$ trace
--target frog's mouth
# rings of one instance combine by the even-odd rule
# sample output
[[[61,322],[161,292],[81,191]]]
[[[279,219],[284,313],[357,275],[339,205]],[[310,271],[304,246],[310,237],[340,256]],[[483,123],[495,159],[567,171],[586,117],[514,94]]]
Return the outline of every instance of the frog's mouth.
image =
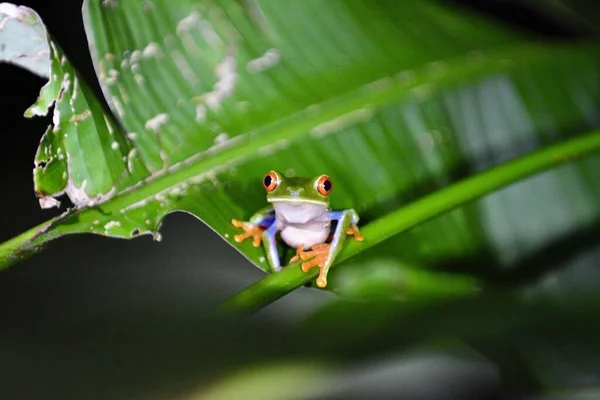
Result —
[[[303,205],[304,204],[311,204],[327,206],[327,203],[323,201],[307,199],[282,198],[271,198],[267,200],[270,203],[285,203],[290,205],[299,206]]]
[[[273,205],[277,217],[291,223],[300,224],[315,220],[319,220],[321,216],[327,212],[327,205],[322,202],[294,201],[285,200],[287,201],[274,202]]]

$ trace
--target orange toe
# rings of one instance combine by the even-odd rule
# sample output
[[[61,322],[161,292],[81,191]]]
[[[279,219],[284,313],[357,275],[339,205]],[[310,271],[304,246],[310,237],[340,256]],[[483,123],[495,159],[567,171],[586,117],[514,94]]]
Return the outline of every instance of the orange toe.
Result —
[[[320,269],[318,277],[316,281],[318,287],[323,288],[327,285],[325,266],[329,255],[330,248],[330,244],[323,243],[325,244],[314,245],[310,251],[301,251],[296,255],[303,260],[309,260],[302,263],[301,270],[306,273],[316,266]]]
[[[240,243],[249,238],[252,237],[252,245],[255,247],[260,247],[262,240],[262,234],[264,229],[251,223],[232,219],[231,222],[234,227],[239,228],[243,228],[244,232],[234,236],[234,240],[239,243]]]
[[[347,229],[346,234],[351,235],[353,235],[355,240],[360,241],[364,241],[364,238],[360,233],[357,227],[353,226],[351,226]]]

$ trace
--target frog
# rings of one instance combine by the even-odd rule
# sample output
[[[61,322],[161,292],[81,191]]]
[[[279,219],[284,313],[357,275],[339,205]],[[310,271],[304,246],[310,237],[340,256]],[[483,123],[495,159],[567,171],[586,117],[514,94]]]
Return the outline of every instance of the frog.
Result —
[[[241,228],[244,232],[234,236],[234,240],[239,243],[251,238],[253,247],[258,247],[263,244],[270,270],[275,273],[282,269],[277,246],[277,236],[286,244],[297,251],[290,260],[290,264],[302,260],[301,269],[306,273],[316,267],[320,268],[316,283],[319,288],[325,288],[330,267],[341,250],[348,235],[359,241],[365,240],[358,229],[359,215],[353,208],[336,211],[330,210],[330,195],[333,189],[333,183],[329,175],[321,174],[312,178],[288,177],[273,169],[265,175],[262,184],[267,193],[266,198],[269,205],[253,214],[249,221],[231,220],[231,224],[236,228]],[[335,226],[331,223],[335,221]]]

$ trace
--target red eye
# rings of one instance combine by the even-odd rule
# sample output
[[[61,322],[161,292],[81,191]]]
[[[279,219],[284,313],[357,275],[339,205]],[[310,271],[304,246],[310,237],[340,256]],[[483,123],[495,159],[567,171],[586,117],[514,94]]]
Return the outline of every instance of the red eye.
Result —
[[[317,181],[317,189],[320,194],[324,196],[328,196],[330,194],[333,187],[333,184],[330,178],[326,175],[321,175]]]
[[[269,192],[271,192],[276,189],[279,180],[276,172],[275,171],[271,171],[264,177],[263,181],[263,185],[265,189]]]

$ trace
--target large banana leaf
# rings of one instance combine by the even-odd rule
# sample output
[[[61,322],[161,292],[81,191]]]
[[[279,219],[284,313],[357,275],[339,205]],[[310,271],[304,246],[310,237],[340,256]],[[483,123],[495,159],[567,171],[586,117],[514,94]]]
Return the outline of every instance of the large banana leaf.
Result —
[[[404,204],[480,170],[599,125],[600,77],[597,68],[597,47],[579,45],[541,45],[474,15],[433,2],[302,1],[167,1],[148,2],[89,1],[84,4],[83,13],[97,76],[114,116],[106,114],[55,43],[49,40],[49,82],[29,114],[42,114],[55,100],[54,125],[45,133],[35,158],[34,185],[43,207],[59,204],[52,198],[65,193],[78,210],[62,215],[10,243],[11,257],[4,256],[4,265],[48,241],[66,234],[91,233],[124,238],[157,233],[162,220],[170,211],[186,211],[203,220],[260,268],[266,268],[262,250],[234,242],[230,218],[245,219],[265,204],[260,178],[265,171],[277,169],[305,177],[327,172],[336,184],[332,208],[356,208],[365,223],[380,218]],[[594,158],[540,176],[437,219],[362,253],[359,262],[375,259],[419,268],[484,256],[506,268],[551,240],[593,220],[598,214],[600,159]],[[20,9],[21,15],[5,17],[3,34],[31,22],[38,31],[41,23],[30,10]]]

